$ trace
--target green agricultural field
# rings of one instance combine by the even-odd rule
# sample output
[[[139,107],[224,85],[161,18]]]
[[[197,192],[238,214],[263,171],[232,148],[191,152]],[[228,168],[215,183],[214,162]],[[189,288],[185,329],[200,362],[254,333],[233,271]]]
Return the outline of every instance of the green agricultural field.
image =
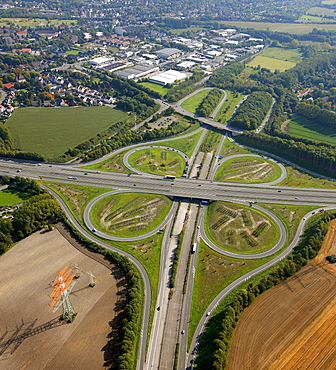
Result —
[[[291,49],[276,47],[270,47],[265,50],[265,51],[261,53],[262,56],[270,58],[297,63],[301,62],[302,61],[302,57],[298,49]]]
[[[252,61],[247,64],[248,66],[253,67],[257,67],[259,66],[263,68],[266,68],[273,72],[276,70],[278,70],[281,72],[285,71],[294,67],[295,67],[296,63],[294,62],[286,61],[278,59],[266,57],[261,55],[257,55]]]
[[[124,237],[130,237],[142,235],[152,230],[162,222],[169,211],[172,204],[170,199],[162,195],[138,193],[125,193],[112,195],[105,198],[95,204],[92,209],[91,216],[92,221],[95,227],[108,234]]]
[[[334,9],[330,9],[325,7],[313,7],[309,9],[306,12],[307,15],[313,15],[313,16],[317,15],[322,17],[327,16],[336,16],[335,10]]]
[[[193,113],[195,113],[197,108],[202,101],[208,94],[211,90],[212,89],[205,89],[207,90],[203,90],[195,94],[183,102],[181,105],[182,108],[189,111]]]
[[[226,124],[231,117],[237,104],[238,104],[245,95],[244,95],[240,93],[229,91],[227,91],[227,98],[226,100],[217,114],[215,118],[216,121]]]
[[[181,177],[185,168],[186,164],[185,159],[181,155],[174,151],[165,149],[157,148],[149,148],[145,149],[140,149],[130,155],[129,160],[131,166],[143,172],[156,174],[161,175],[167,174],[176,176]]]
[[[142,85],[150,89],[159,93],[163,98],[165,95],[169,89],[169,88],[156,84],[148,82],[144,82],[139,84]]]
[[[220,181],[238,182],[247,183],[261,183],[266,182],[273,181],[280,177],[281,171],[279,167],[273,162],[266,159],[254,157],[240,157],[231,159],[225,162],[220,166],[215,175],[215,180]]]
[[[191,156],[196,146],[196,145],[202,134],[201,130],[200,132],[197,133],[188,137],[183,138],[170,141],[163,141],[158,144],[163,145],[164,145],[168,147],[174,148],[179,150],[186,154],[189,158]]]
[[[18,204],[22,204],[22,202],[30,198],[31,194],[26,193],[14,190],[15,189],[5,189],[0,191],[0,207],[17,206]]]
[[[9,24],[13,24],[17,27],[35,28],[49,26],[58,26],[64,24],[66,25],[77,24],[77,20],[65,20],[59,19],[49,20],[41,18],[31,18],[19,17],[17,18],[1,18],[0,25],[1,27],[5,27],[11,25]]]
[[[278,229],[274,221],[264,214],[254,208],[238,204],[217,201],[210,204],[207,210],[205,220],[206,232],[208,236],[215,244],[224,249],[232,252],[245,254],[250,253],[252,254],[267,250],[273,247],[278,239],[279,233]]]
[[[319,23],[326,22],[335,22],[335,20],[330,19],[322,17],[309,15],[302,15],[299,19],[299,21],[304,22],[310,23],[314,23],[319,22]]]
[[[322,142],[333,145],[336,145],[336,133],[335,129],[326,128],[303,117],[297,116],[289,122],[288,127],[289,134],[299,137],[311,140],[314,140],[318,142]]]
[[[319,30],[336,30],[336,24],[327,24],[329,23],[319,24],[295,23],[283,23],[261,22],[255,22],[249,21],[251,22],[237,21],[226,21],[221,23],[221,27],[224,28],[227,26],[232,27],[246,28],[250,28],[258,30],[269,30],[275,32],[286,32],[292,34],[304,34],[309,33],[315,28]]]
[[[17,148],[23,151],[35,152],[40,154],[51,160],[61,156],[65,151],[78,145],[90,139],[99,133],[104,131],[117,122],[123,121],[128,117],[126,113],[104,106],[100,107],[62,107],[58,108],[30,107],[16,109],[13,114],[7,121],[6,125],[10,130],[13,142],[13,147]]]

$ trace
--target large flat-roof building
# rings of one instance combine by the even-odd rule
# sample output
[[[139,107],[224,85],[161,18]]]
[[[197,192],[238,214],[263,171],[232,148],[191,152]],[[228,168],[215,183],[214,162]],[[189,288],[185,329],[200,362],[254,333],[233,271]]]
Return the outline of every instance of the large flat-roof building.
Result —
[[[168,70],[164,72],[156,75],[149,78],[149,81],[157,84],[162,85],[173,84],[174,82],[182,80],[186,78],[187,76],[186,74],[175,70]]]
[[[148,74],[159,70],[159,66],[148,65],[144,65],[141,64],[115,72],[115,75],[128,79],[137,79],[145,76]]]
[[[98,57],[93,59],[92,59],[88,62],[91,62],[89,63],[95,66],[101,66],[111,63],[112,59],[113,58],[102,57]]]
[[[178,57],[181,53],[181,51],[179,49],[175,48],[165,48],[157,51],[154,53],[157,54],[160,58],[167,59],[172,59]]]

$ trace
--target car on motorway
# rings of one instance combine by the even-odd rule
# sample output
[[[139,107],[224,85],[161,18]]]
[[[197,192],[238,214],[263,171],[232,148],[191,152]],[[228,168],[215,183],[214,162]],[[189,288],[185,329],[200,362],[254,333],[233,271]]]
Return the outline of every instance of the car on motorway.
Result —
[[[281,190],[278,190],[278,192],[281,192]]]
[[[185,330],[183,330],[182,329],[181,334],[185,334]]]
[[[296,197],[294,198],[297,200],[300,198]]]
[[[303,220],[304,222],[306,219],[306,217],[304,217]]]
[[[15,172],[21,172],[21,169],[19,169]]]
[[[157,311],[160,311],[160,306],[158,306],[157,309]]]
[[[98,231],[94,228],[92,228],[92,232],[96,232]]]

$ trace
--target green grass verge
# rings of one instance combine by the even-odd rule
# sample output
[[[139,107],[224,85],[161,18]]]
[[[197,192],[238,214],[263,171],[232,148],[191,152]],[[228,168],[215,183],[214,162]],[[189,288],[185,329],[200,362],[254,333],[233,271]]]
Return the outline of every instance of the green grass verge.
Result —
[[[192,27],[185,28],[173,29],[175,28],[168,30],[172,33],[176,35],[180,35],[180,34],[185,32],[188,33],[194,33],[201,30],[202,30],[206,29],[202,27],[190,26]]]
[[[123,121],[128,117],[126,113],[106,106],[100,107],[62,107],[56,108],[34,107],[20,108],[15,110],[13,114],[7,121],[6,126],[10,129],[14,147],[24,151],[39,153],[49,159],[53,159],[62,155],[66,150],[91,139],[95,135],[106,130],[118,121]]]
[[[172,205],[172,201],[165,196],[153,194],[141,193],[123,193],[109,196],[99,201],[92,207],[91,216],[92,224],[98,229],[108,234],[123,237],[129,237],[140,236],[154,229],[164,220]]]
[[[16,206],[24,201],[28,199],[32,196],[31,194],[22,192],[6,188],[8,189],[1,190],[0,193],[0,207]]]
[[[266,259],[246,260],[230,258],[222,255],[212,250],[201,240],[199,245],[199,249],[196,270],[192,300],[191,313],[189,327],[188,338],[190,343],[198,323],[210,303],[219,293],[223,289],[239,277],[256,268],[265,262]]]
[[[335,129],[324,127],[312,121],[300,116],[297,116],[291,120],[288,125],[288,129],[290,134],[298,137],[325,143],[333,145],[336,145],[336,136]]]
[[[266,57],[261,55],[257,55],[252,61],[247,64],[248,66],[252,67],[256,67],[260,66],[262,68],[266,68],[273,72],[276,70],[278,70],[281,72],[285,71],[294,67],[297,64],[294,62],[286,61],[278,59]]]
[[[242,254],[256,254],[271,249],[275,244],[279,237],[279,230],[275,222],[269,217],[255,208],[239,204],[224,202],[213,202],[207,207],[207,211],[205,217],[205,230],[208,237],[214,244],[223,249],[232,252]],[[261,229],[259,231],[258,225]]]
[[[123,151],[119,153],[118,153],[107,159],[98,163],[81,167],[82,169],[97,170],[106,171],[110,171],[122,173],[132,173],[132,171],[127,168],[124,164],[123,161],[123,157],[128,150],[127,149]]]
[[[88,203],[97,196],[112,190],[112,189],[101,188],[95,187],[76,185],[69,184],[55,183],[46,182],[42,181],[42,183],[56,192],[63,200],[67,205],[71,212],[75,217],[82,227],[86,227],[83,221],[83,213]]]
[[[217,114],[215,118],[216,121],[226,124],[231,117],[237,104],[238,104],[245,95],[244,95],[240,93],[229,91],[227,91],[227,98],[226,100]]]
[[[184,101],[181,105],[182,108],[189,111],[193,113],[196,113],[196,110],[199,105],[202,101],[209,93],[212,90],[210,89],[205,89],[207,90],[203,90],[195,94],[189,98]]]
[[[139,84],[142,85],[154,91],[159,93],[163,97],[164,97],[169,89],[169,88],[154,83],[148,82],[144,82]]]
[[[202,131],[199,132],[186,138],[182,138],[170,141],[163,141],[157,144],[162,145],[164,145],[168,147],[177,149],[181,151],[187,155],[189,157],[191,156],[196,146],[196,145],[202,134]]]
[[[287,170],[287,175],[286,179],[277,185],[282,186],[300,187],[311,188],[330,188],[335,189],[336,183],[322,178],[316,177],[298,170],[290,166],[285,166]]]
[[[236,144],[228,139],[225,139],[224,144],[220,153],[220,155],[225,157],[238,154],[256,154],[256,153],[250,150],[244,148]]]
[[[183,173],[186,166],[186,162],[184,158],[178,153],[173,151],[160,148],[150,148],[142,149],[140,148],[129,156],[129,162],[131,166],[143,172],[147,173],[151,173],[155,174],[162,175],[168,174],[173,175],[180,177]]]
[[[261,158],[255,157],[240,157],[231,159],[223,163],[217,170],[215,176],[215,180],[220,181],[236,182],[247,183],[260,183],[267,182],[275,180],[280,177],[281,173],[281,169],[273,162],[269,160]]]

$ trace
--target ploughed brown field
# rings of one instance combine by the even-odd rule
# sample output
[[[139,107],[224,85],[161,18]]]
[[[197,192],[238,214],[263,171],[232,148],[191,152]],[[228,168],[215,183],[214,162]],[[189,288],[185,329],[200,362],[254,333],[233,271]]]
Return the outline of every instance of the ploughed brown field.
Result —
[[[336,265],[329,264],[324,258],[328,255],[336,253],[336,220],[333,220],[319,255],[305,267],[285,282],[260,295],[251,306],[246,309],[239,321],[233,337],[228,358],[227,370],[306,370],[331,370],[336,369]]]
[[[21,241],[0,258],[0,369],[10,370],[25,369],[72,370],[106,369],[113,365],[113,354],[117,340],[116,331],[124,302],[125,281],[119,270],[98,255],[97,259],[106,264],[106,266],[82,253],[72,245],[77,243],[72,239],[67,239],[56,229],[50,232],[38,232]],[[69,265],[75,261],[80,267],[80,274],[70,296],[72,305],[78,314],[73,323],[64,323],[58,319],[63,311],[61,306],[55,314],[49,305],[52,301],[49,297],[53,290],[51,286],[58,271]],[[96,278],[96,284],[94,288],[89,287],[89,275],[85,272],[91,272]]]

